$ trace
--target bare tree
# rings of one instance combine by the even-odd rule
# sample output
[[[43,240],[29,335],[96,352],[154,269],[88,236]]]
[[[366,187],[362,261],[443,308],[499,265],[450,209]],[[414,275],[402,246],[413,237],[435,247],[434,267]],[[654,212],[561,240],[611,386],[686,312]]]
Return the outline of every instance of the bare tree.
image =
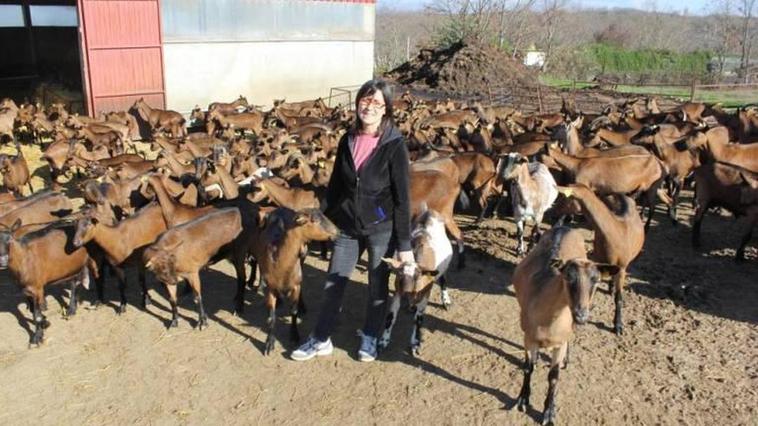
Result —
[[[452,43],[464,40],[485,41],[492,36],[492,25],[493,17],[497,12],[498,0],[434,0],[427,7],[428,11],[442,15],[445,19],[440,30],[440,41],[444,43]]]
[[[713,51],[716,57],[717,63],[717,69],[713,70],[719,80],[724,73],[727,56],[732,53],[738,50],[740,35],[740,29],[736,18],[733,14],[734,10],[731,0],[721,0],[714,5],[714,13],[708,17],[706,29],[706,33],[709,37],[707,44]]]
[[[545,30],[545,42],[544,40],[545,58],[541,70],[544,71],[548,69],[548,66],[554,46],[555,41],[555,36],[557,28],[560,24],[564,8],[567,3],[567,0],[543,0],[544,7],[542,15],[543,19],[543,26]]]
[[[751,21],[753,16],[756,0],[738,0],[737,9],[742,18],[742,23],[740,43],[741,50],[740,67],[740,76],[745,79],[747,84],[749,76],[747,72],[750,64],[750,56],[752,45],[751,32]]]

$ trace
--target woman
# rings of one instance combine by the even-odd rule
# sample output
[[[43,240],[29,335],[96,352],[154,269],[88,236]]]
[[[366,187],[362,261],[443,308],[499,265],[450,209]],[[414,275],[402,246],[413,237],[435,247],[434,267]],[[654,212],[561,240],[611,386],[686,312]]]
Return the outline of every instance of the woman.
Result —
[[[326,214],[340,229],[341,233],[335,242],[317,325],[308,340],[291,354],[292,359],[302,361],[318,356],[331,355],[333,348],[330,338],[340,309],[346,285],[362,252],[368,249],[368,297],[365,323],[362,330],[362,339],[358,355],[359,360],[369,362],[377,357],[377,340],[384,323],[388,293],[389,269],[381,257],[391,257],[397,249],[399,260],[408,263],[414,262],[410,241],[409,163],[407,147],[402,135],[394,125],[390,89],[384,81],[370,80],[361,87],[356,96],[356,117],[354,125],[340,141],[326,196]]]

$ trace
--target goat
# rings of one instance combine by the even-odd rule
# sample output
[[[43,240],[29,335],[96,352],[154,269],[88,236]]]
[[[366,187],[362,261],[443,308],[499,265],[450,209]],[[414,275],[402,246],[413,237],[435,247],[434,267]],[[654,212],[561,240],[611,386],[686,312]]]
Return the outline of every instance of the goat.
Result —
[[[545,213],[553,204],[558,194],[556,182],[545,165],[537,162],[529,163],[526,157],[516,153],[511,153],[499,160],[497,167],[497,177],[505,181],[512,181],[510,189],[515,220],[517,224],[518,247],[517,252],[519,256],[525,254],[524,237],[524,225],[527,217],[531,218],[534,223],[530,241],[532,246],[539,238],[540,232],[539,228]]]
[[[77,302],[76,289],[79,284],[89,287],[89,278],[88,271],[97,278],[98,274],[95,262],[88,254],[86,248],[71,249],[71,242],[75,229],[70,223],[57,223],[19,237],[13,236],[21,225],[21,220],[16,220],[10,228],[8,244],[8,269],[24,292],[30,299],[35,330],[30,340],[30,345],[40,345],[44,338],[44,330],[49,324],[42,312],[45,301],[44,289],[49,284],[74,279],[71,283],[71,292],[67,315],[71,316],[76,313]]]
[[[226,208],[206,214],[186,223],[172,228],[163,233],[157,241],[145,249],[143,257],[146,267],[151,270],[168,289],[172,311],[172,318],[168,327],[178,327],[178,315],[176,287],[180,280],[187,280],[194,293],[198,309],[198,328],[202,329],[207,326],[207,319],[202,300],[199,272],[221,248],[235,240],[242,231],[242,220],[240,212],[237,208]]]
[[[151,107],[141,98],[135,102],[132,108],[137,111],[140,117],[149,124],[154,131],[161,131],[159,130],[169,131],[173,137],[180,137],[186,135],[185,120],[181,114],[175,111],[155,109]]]
[[[395,258],[383,258],[382,260],[389,265],[392,270],[396,271],[395,291],[392,297],[387,317],[385,330],[378,342],[378,348],[385,349],[389,344],[393,327],[396,321],[402,296],[407,296],[410,305],[416,307],[413,330],[411,336],[411,353],[415,356],[419,354],[422,340],[421,328],[425,311],[433,284],[437,281],[444,290],[445,284],[445,275],[452,259],[453,252],[451,244],[446,234],[444,219],[439,213],[422,207],[422,213],[414,219],[411,236],[411,243],[416,264],[407,265]],[[443,301],[450,299],[443,296]]]
[[[745,188],[751,188],[751,182],[758,178],[758,174],[736,166],[717,162],[704,165],[695,169],[694,174],[696,188],[695,195],[696,212],[693,218],[692,235],[692,244],[695,249],[700,248],[700,233],[703,217],[710,207],[722,207],[730,211],[736,216],[747,216],[754,221],[756,212],[750,210],[755,206],[742,203]],[[752,224],[743,236],[735,256],[736,261],[743,261],[745,248],[752,236]]]
[[[324,241],[336,239],[339,229],[317,209],[306,209],[297,212],[286,208],[277,208],[266,216],[251,247],[254,260],[250,261],[253,271],[257,265],[266,284],[265,304],[269,314],[268,321],[268,332],[263,354],[268,355],[275,347],[275,327],[277,298],[286,296],[291,303],[291,317],[290,336],[293,341],[300,341],[297,323],[299,312],[304,310],[301,293],[302,269],[300,262],[300,252],[302,247],[310,241]]]
[[[750,170],[751,172],[758,173],[758,143],[740,144],[729,143],[728,130],[724,127],[716,127],[704,133],[699,132],[688,139],[685,143],[688,148],[698,148],[706,150],[709,154],[713,161],[731,164]]]
[[[558,225],[545,233],[536,246],[515,268],[512,280],[520,310],[520,325],[524,335],[525,362],[524,367],[524,380],[516,404],[519,411],[524,411],[529,404],[531,389],[530,384],[539,349],[551,349],[551,365],[548,377],[549,386],[543,412],[543,424],[553,424],[556,416],[556,394],[561,364],[568,361],[568,345],[576,324],[581,325],[587,322],[595,289],[601,278],[601,272],[616,273],[617,266],[597,264],[587,259],[583,238],[579,231]]]
[[[25,224],[45,223],[55,221],[72,212],[72,205],[70,200],[62,194],[53,192],[48,192],[34,197],[29,197],[27,201],[18,203],[16,208],[11,209],[0,217],[0,225],[9,227],[18,220]],[[15,203],[14,201],[0,206],[1,208],[6,204]]]
[[[458,256],[458,269],[465,268],[464,244],[462,232],[454,220],[453,213],[455,202],[460,192],[460,185],[457,180],[452,179],[442,172],[431,170],[410,170],[410,184],[411,218],[421,214],[423,205],[437,212],[443,216],[447,232],[455,240]]]
[[[6,188],[10,191],[20,195],[21,188],[26,184],[29,188],[30,194],[34,192],[31,183],[31,177],[27,163],[19,144],[16,142],[17,155],[13,157],[4,154],[0,155],[0,173],[3,177],[3,182]]]
[[[611,157],[600,157],[580,158],[567,155],[552,147],[548,147],[548,155],[553,160],[565,171],[572,175],[575,183],[583,184],[600,195],[617,194],[645,194],[644,199],[649,211],[645,227],[647,231],[652,220],[656,197],[656,193],[670,207],[671,201],[666,194],[662,194],[659,190],[661,184],[669,172],[658,158],[649,153],[641,154],[634,154]]]
[[[558,189],[561,193],[578,201],[582,208],[584,215],[588,220],[595,232],[592,255],[590,257],[593,261],[617,266],[619,270],[612,282],[615,306],[614,330],[617,335],[621,335],[623,331],[622,309],[623,303],[623,293],[626,283],[626,271],[629,265],[640,253],[644,244],[645,234],[643,223],[636,209],[636,205],[632,199],[623,195],[618,195],[619,207],[618,211],[613,211],[590,190],[586,187],[581,185],[570,185],[569,187]]]
[[[73,241],[73,246],[78,248],[92,241],[104,251],[105,258],[116,273],[119,282],[120,304],[117,310],[118,315],[124,313],[127,305],[126,294],[126,277],[124,271],[124,265],[137,263],[139,278],[142,290],[142,302],[144,307],[151,303],[147,290],[144,267],[140,262],[143,248],[154,242],[167,228],[161,208],[155,202],[144,207],[133,215],[112,226],[100,222],[96,216],[86,213],[77,222],[75,235]],[[97,285],[98,302],[103,302],[104,298],[102,285]]]
[[[267,198],[275,205],[279,207],[285,207],[294,210],[300,210],[308,208],[319,208],[319,201],[314,192],[300,188],[288,188],[279,184],[274,179],[268,178],[253,181],[254,192],[248,194],[247,198],[252,202],[259,203]]]

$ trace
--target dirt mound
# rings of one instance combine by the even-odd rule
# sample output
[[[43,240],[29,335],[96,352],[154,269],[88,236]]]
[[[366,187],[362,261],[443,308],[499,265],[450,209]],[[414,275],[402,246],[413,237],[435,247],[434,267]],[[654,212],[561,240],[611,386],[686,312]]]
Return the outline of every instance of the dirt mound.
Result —
[[[485,96],[495,90],[500,91],[504,89],[538,85],[536,75],[517,60],[513,59],[505,52],[494,47],[473,43],[460,42],[443,49],[422,49],[416,58],[401,65],[388,73],[386,77],[404,85],[415,86],[425,86],[431,89],[463,95]]]

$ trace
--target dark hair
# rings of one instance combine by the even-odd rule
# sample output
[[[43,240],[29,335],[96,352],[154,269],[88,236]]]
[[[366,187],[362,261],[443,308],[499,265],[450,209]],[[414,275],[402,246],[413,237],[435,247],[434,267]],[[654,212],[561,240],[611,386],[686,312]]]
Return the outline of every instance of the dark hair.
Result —
[[[385,81],[378,79],[372,79],[363,84],[356,94],[355,101],[355,121],[352,130],[353,135],[359,133],[363,126],[363,124],[358,113],[360,100],[368,96],[372,96],[378,91],[382,93],[385,103],[385,110],[378,130],[379,136],[387,129],[394,125],[392,91],[390,87]]]

